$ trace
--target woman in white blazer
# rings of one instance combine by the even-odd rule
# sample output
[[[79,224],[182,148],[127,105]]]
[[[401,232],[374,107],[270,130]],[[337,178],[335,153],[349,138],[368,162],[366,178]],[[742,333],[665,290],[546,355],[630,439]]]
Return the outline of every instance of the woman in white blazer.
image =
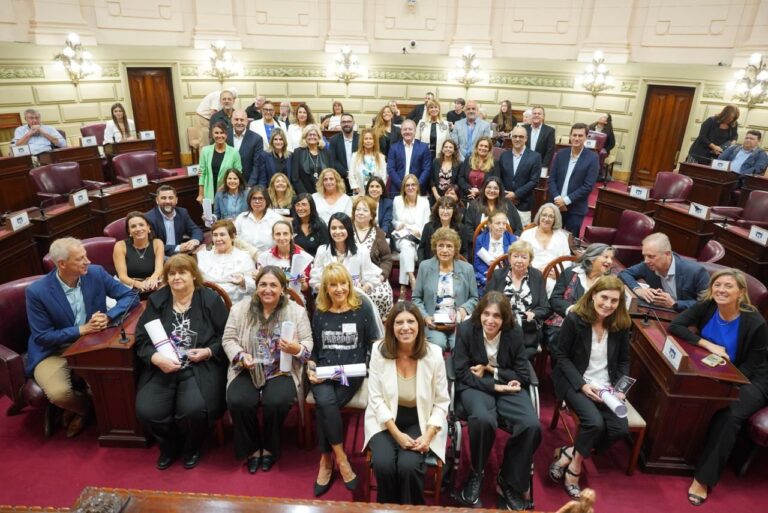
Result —
[[[433,161],[435,159],[444,142],[450,138],[450,131],[449,124],[441,118],[440,105],[437,101],[432,100],[427,103],[426,110],[427,114],[423,120],[419,121],[416,130],[416,139],[428,144],[430,148],[430,153]]]
[[[437,346],[426,341],[424,321],[417,307],[412,302],[398,302],[387,320],[384,340],[373,345],[369,369],[369,400],[365,415],[365,444],[372,452],[372,464],[376,477],[378,503],[424,504],[424,482],[426,454],[430,451],[444,461],[447,436],[446,416],[450,400],[447,389],[447,379],[442,350]]]

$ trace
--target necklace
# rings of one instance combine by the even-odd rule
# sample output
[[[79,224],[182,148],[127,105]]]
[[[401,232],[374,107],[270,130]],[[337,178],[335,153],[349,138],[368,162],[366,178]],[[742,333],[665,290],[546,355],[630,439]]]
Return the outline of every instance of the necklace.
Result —
[[[319,152],[317,156],[313,156],[311,152],[308,151],[308,155],[313,168],[313,174],[316,178],[318,174]]]
[[[150,246],[145,247],[142,252],[138,252],[140,251],[133,245],[132,246],[133,248],[137,255],[138,255],[139,259],[143,260],[145,257],[146,253],[148,250]]]
[[[369,227],[364,237],[360,238],[357,227],[356,226],[354,230],[355,234],[355,237],[358,243],[361,244],[365,241],[366,241],[368,237],[373,229],[372,227]]]

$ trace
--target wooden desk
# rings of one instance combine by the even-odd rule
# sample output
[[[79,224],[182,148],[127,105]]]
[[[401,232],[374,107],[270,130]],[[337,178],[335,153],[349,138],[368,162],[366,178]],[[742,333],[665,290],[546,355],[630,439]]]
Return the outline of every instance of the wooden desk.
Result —
[[[153,204],[150,194],[153,190],[151,186],[132,189],[130,184],[121,184],[103,188],[103,197],[98,190],[88,192],[91,200],[91,210],[94,215],[94,233],[101,233],[104,227],[111,222],[126,216],[130,212],[136,210],[143,212],[150,210]]]
[[[743,208],[745,205],[752,191],[758,190],[759,191],[768,191],[768,177],[760,175],[745,175],[743,185],[741,188],[741,193],[739,197],[738,206]]]
[[[679,340],[680,346],[690,355],[687,364],[676,371],[661,353],[666,336],[657,321],[651,321],[645,326],[641,320],[634,320],[631,344],[631,376],[638,380],[628,394],[632,404],[648,423],[640,461],[645,470],[662,473],[691,473],[703,446],[710,420],[715,413],[738,398],[738,385],[749,382],[729,361],[725,366],[712,369],[700,362],[709,352]]]
[[[136,416],[135,406],[136,396],[136,376],[134,370],[134,334],[137,321],[145,309],[145,303],[140,303],[127,317],[124,324],[128,342],[122,343],[118,342],[121,336],[119,328],[109,328],[101,332],[81,337],[65,351],[64,355],[70,368],[87,382],[92,392],[96,416],[100,434],[98,439],[101,446],[125,447],[146,447],[147,440],[143,433],[143,429]]]
[[[617,227],[622,212],[626,210],[630,210],[644,214],[652,217],[656,211],[657,202],[651,199],[645,200],[640,199],[630,196],[627,192],[619,191],[605,187],[599,190],[594,213],[593,226]]]
[[[185,168],[182,174],[176,176],[153,180],[150,185],[152,192],[156,192],[157,188],[162,185],[171,185],[176,191],[178,202],[178,206],[186,208],[191,218],[196,224],[201,225],[203,212],[202,206],[197,200],[199,181],[199,176],[187,176]]]
[[[688,214],[690,204],[684,203],[666,203],[657,205],[657,210],[654,217],[655,225],[654,231],[667,233],[672,243],[673,250],[685,256],[695,257],[712,236],[714,223],[723,221],[723,216],[712,214],[710,220],[703,220]]]
[[[43,274],[42,263],[33,237],[34,229],[31,225],[15,232],[0,227],[0,283],[4,283],[32,275]]]
[[[81,179],[103,182],[105,178],[102,168],[102,160],[97,146],[90,146],[88,147],[71,147],[58,149],[42,153],[37,156],[42,165],[64,162],[77,162],[80,167]]]
[[[731,171],[726,172],[715,170],[708,166],[697,164],[680,162],[679,173],[693,179],[693,186],[688,197],[689,201],[703,204],[709,206],[727,206],[731,205],[731,192],[736,185],[740,175]]]
[[[714,238],[723,245],[726,251],[725,255],[718,264],[738,268],[760,280],[764,283],[768,283],[768,247],[756,243],[748,239],[749,230],[728,224],[724,229],[721,225],[716,225],[714,231]]]
[[[82,239],[101,235],[101,232],[95,233],[93,229],[91,210],[91,204],[86,204],[75,208],[67,203],[49,206],[45,208],[45,218],[43,218],[40,209],[33,209],[28,213],[35,230],[34,235],[40,255],[46,255],[52,242],[61,237],[68,236]]]
[[[29,177],[29,171],[32,167],[32,160],[30,156],[18,157],[0,158],[0,212],[13,211],[18,211],[39,203],[35,190]]]
[[[548,202],[549,191],[548,190],[548,178],[539,178],[536,186],[533,192],[533,201],[531,211],[531,222],[542,205]]]

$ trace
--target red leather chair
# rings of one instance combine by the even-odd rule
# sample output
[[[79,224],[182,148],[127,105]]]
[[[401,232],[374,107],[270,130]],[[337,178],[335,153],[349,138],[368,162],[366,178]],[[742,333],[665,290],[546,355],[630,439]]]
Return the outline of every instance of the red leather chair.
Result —
[[[662,200],[670,202],[681,202],[686,200],[692,188],[693,182],[692,178],[678,173],[668,172],[658,172],[653,187],[650,192],[650,198],[656,200]]]
[[[94,124],[85,126],[80,128],[81,135],[84,137],[95,136],[98,145],[103,145],[104,140],[104,136],[106,125],[105,123]]]
[[[33,182],[37,190],[37,194],[42,200],[51,199],[53,203],[62,203],[67,201],[67,195],[73,192],[84,188],[90,190],[94,190],[108,185],[108,182],[101,182],[89,180],[83,180],[81,177],[79,164],[75,162],[63,162],[43,166],[30,170],[29,175]]]
[[[651,218],[641,213],[633,211],[623,211],[620,217],[617,228],[590,226],[585,228],[584,239],[589,243],[604,243],[613,246],[616,250],[616,257],[624,266],[628,267],[642,261],[642,240],[653,231],[655,224]]]
[[[94,264],[102,266],[108,274],[115,275],[116,273],[113,258],[113,249],[117,239],[110,237],[94,237],[85,239],[81,241],[86,251],[88,259]],[[46,254],[43,259],[43,267],[46,272],[49,272],[55,268],[55,262],[51,259],[50,254]]]
[[[495,161],[498,161],[501,156],[504,152],[509,150],[504,148],[496,146],[495,145],[492,149],[492,154]]]
[[[116,240],[121,240],[125,239],[127,235],[126,233],[125,226],[126,218],[124,217],[119,219],[108,224],[103,230],[104,236],[113,238]]]
[[[696,257],[697,262],[702,262],[715,263],[722,259],[725,255],[725,249],[722,244],[715,240],[709,240],[703,248],[699,252]]]
[[[768,228],[768,191],[755,191],[751,193],[744,207],[745,208],[718,206],[712,207],[712,212],[725,216],[729,221],[737,225],[748,229],[753,225],[765,228]]]
[[[116,180],[125,183],[129,183],[131,178],[139,175],[146,174],[149,180],[155,180],[176,175],[172,172],[158,167],[157,160],[157,154],[153,151],[138,151],[121,154],[116,156],[112,160]]]
[[[764,407],[756,413],[748,420],[747,425],[748,434],[749,438],[753,444],[752,449],[741,467],[739,468],[738,475],[742,476],[747,472],[748,468],[758,451],[760,447],[768,447],[768,407]]]

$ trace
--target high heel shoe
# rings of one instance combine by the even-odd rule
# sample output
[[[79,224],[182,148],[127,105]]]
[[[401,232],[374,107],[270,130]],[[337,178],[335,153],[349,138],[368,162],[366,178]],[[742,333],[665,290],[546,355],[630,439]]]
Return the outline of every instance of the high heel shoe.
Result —
[[[322,484],[317,481],[314,483],[314,487],[313,492],[315,497],[319,497],[323,495],[328,492],[331,487],[334,477],[333,467],[332,464],[332,459],[331,462],[331,466],[329,470],[329,475],[327,483]]]
[[[555,450],[553,463],[549,466],[549,476],[553,481],[558,482],[563,479],[565,470],[572,460],[572,456],[567,453],[568,446],[564,446]],[[568,463],[564,466],[562,466],[558,463],[563,456],[567,457]]]
[[[564,480],[563,485],[565,490],[571,499],[578,500],[580,497],[581,490],[578,483],[572,484],[566,483]],[[564,472],[569,475],[575,477],[580,477],[581,473],[574,473],[570,468],[570,462],[569,465],[565,467]]]
[[[344,462],[339,462],[339,470],[342,476],[345,486],[348,490],[353,491],[356,489],[358,482],[358,477],[353,471],[349,461]],[[345,474],[349,475],[351,473],[353,477],[348,480],[344,479]]]

